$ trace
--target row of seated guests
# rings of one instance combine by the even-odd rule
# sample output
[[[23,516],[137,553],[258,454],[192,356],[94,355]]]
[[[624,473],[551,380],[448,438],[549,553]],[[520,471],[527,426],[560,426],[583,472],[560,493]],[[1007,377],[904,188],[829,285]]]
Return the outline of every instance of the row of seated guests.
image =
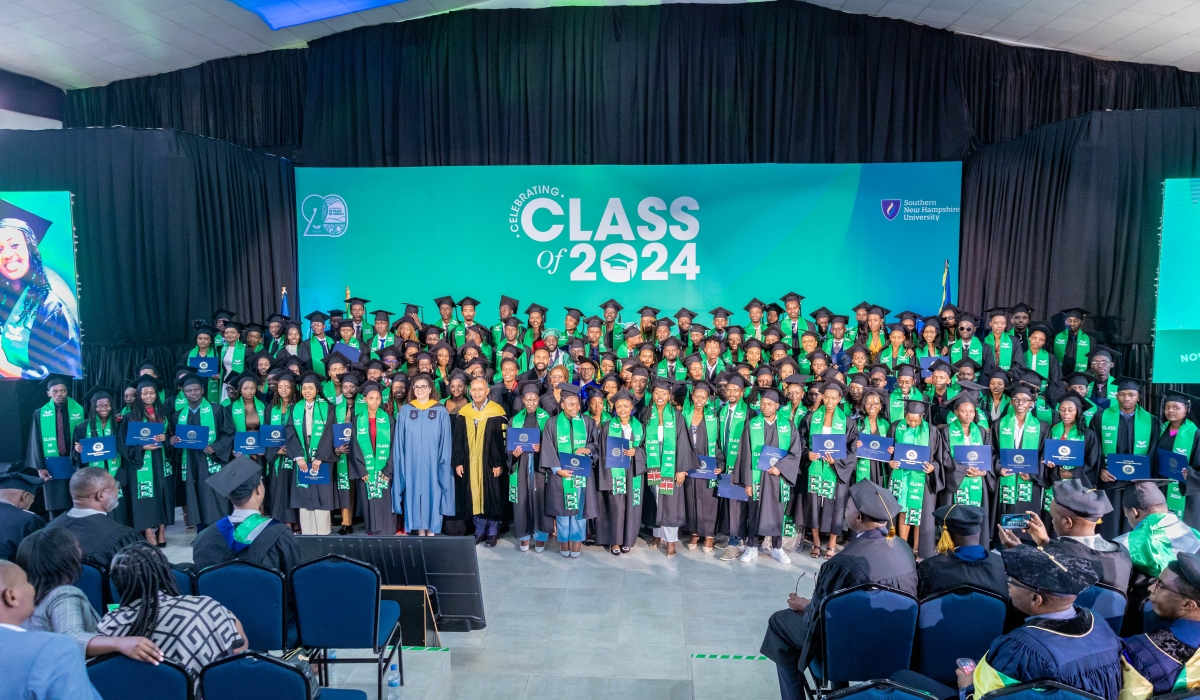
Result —
[[[975,695],[1026,682],[1052,679],[1110,700],[1138,700],[1188,688],[1200,688],[1200,675],[1186,671],[1200,662],[1200,534],[1170,516],[1161,490],[1152,482],[1141,482],[1126,492],[1121,508],[1132,530],[1112,543],[1095,534],[1096,525],[1114,509],[1106,495],[1076,479],[1056,485],[1050,510],[1053,534],[1044,526],[1037,513],[1029,512],[1029,527],[1016,533],[997,527],[999,551],[989,551],[980,544],[985,512],[977,506],[951,504],[937,509],[935,519],[942,531],[937,554],[918,564],[909,545],[895,536],[894,520],[900,505],[889,491],[867,480],[851,486],[845,520],[854,537],[819,572],[811,600],[791,593],[787,608],[771,616],[760,652],[776,663],[782,697],[787,700],[803,697],[803,676],[824,645],[817,615],[823,601],[836,592],[859,584],[876,583],[924,598],[965,585],[1002,595],[1025,621],[992,642],[972,673],[958,672],[958,690],[911,671],[896,673],[892,679],[943,699]],[[1099,582],[1130,595],[1121,639],[1107,622],[1075,603],[1077,596]],[[1148,598],[1157,625],[1143,627],[1143,605]]]

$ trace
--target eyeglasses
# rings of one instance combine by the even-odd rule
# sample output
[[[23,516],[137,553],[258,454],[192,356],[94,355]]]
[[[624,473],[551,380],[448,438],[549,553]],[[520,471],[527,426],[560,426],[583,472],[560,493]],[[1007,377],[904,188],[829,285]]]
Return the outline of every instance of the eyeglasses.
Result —
[[[1181,591],[1164,584],[1161,579],[1154,579],[1150,584],[1150,588],[1161,588],[1171,592],[1184,598],[1188,598],[1188,596]]]
[[[1029,586],[1009,576],[1007,580],[1008,585],[1014,586],[1028,590],[1036,593],[1040,593],[1039,589]]]

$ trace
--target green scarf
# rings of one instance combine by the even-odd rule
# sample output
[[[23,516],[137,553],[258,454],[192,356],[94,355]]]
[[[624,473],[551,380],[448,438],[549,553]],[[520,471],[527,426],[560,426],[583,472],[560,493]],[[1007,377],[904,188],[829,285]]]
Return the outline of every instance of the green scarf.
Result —
[[[687,369],[681,358],[676,358],[675,363],[674,376],[670,378],[676,381],[682,381],[686,379],[687,375]],[[656,365],[656,376],[662,378],[668,378],[668,361],[664,358]]]
[[[246,346],[239,340],[233,346],[233,359],[231,367],[231,376],[235,376],[244,372],[244,362],[246,350]],[[219,367],[223,370],[223,357],[219,357]]]
[[[982,445],[982,435],[980,429],[974,422],[964,428],[960,420],[947,424],[948,440],[952,453],[955,446],[973,446]],[[955,495],[955,502],[961,505],[982,506],[983,476],[968,476],[963,478],[962,482]]]
[[[906,402],[909,400],[924,400],[923,394],[914,386],[909,389],[909,394],[905,395],[899,386],[891,392],[888,405],[888,416],[891,422],[903,421],[906,410]]]
[[[311,336],[309,340],[311,362],[313,371],[321,376],[326,376],[326,370],[324,361],[324,349],[319,339],[315,336]]]
[[[822,459],[811,463],[809,467],[808,492],[815,494],[822,498],[829,499],[834,499],[837,479],[836,474],[832,467]],[[845,434],[847,421],[845,412],[839,407],[834,410],[828,433],[824,424],[826,413],[826,407],[822,403],[813,413],[811,419],[811,430],[812,434]]]
[[[42,449],[44,458],[55,458],[65,456],[59,454],[57,442],[56,407],[53,401],[49,401],[39,410],[39,425],[42,438]],[[84,408],[77,402],[69,397],[66,400],[66,405],[68,420],[68,428],[66,432],[66,440],[71,443],[75,427],[84,420]]]
[[[1156,578],[1168,564],[1177,558],[1177,553],[1166,530],[1168,526],[1162,523],[1169,513],[1151,513],[1132,531],[1127,536],[1126,543],[1134,568]],[[1200,533],[1189,527],[1190,531],[1200,538]],[[1180,523],[1184,528],[1189,526]]]
[[[626,476],[624,468],[612,468],[611,473],[613,484],[612,494],[617,495],[622,495],[626,493]],[[645,436],[645,430],[640,422],[631,417],[630,422],[631,430],[630,449],[635,448],[643,443]],[[608,438],[623,439],[623,429],[619,419],[614,419],[609,422]],[[640,505],[642,477],[638,476],[634,478],[634,497],[636,501],[635,505]]]
[[[215,441],[217,431],[212,403],[202,398],[197,410],[199,415],[200,425],[208,429],[207,445],[212,445]],[[223,465],[215,461],[210,453],[204,452],[208,474],[214,474],[220,471]],[[186,406],[179,411],[176,431],[178,435],[179,426],[186,426],[185,419],[190,413],[190,406]],[[186,480],[188,459],[186,455],[181,461],[181,478]]]
[[[235,527],[233,534],[234,540],[244,546],[249,546],[257,535],[255,531],[265,524],[270,522],[271,518],[258,513],[253,513]]]
[[[982,344],[977,337],[973,336],[966,344],[966,355],[978,363],[982,364],[982,356],[983,348]],[[963,342],[960,338],[952,344],[949,349],[950,362],[953,364],[961,360],[964,354],[963,347]]]
[[[95,426],[99,419],[88,421],[85,433],[85,438],[100,437],[109,436],[114,434],[115,422],[114,418],[111,414],[109,418],[105,422],[98,433]],[[87,466],[104,467],[114,478],[121,464],[121,459],[118,453],[111,459],[93,463]],[[123,489],[119,487],[119,497],[123,497]]]
[[[366,483],[368,499],[378,499],[383,497],[385,484],[379,473],[386,469],[390,453],[390,429],[388,414],[380,408],[376,412],[375,424],[376,428],[376,438],[373,446],[371,442],[368,411],[364,411],[356,416],[356,437],[363,456],[368,479]]]
[[[1063,371],[1066,375],[1072,371],[1085,372],[1088,368],[1088,355],[1090,351],[1090,337],[1080,329],[1077,335],[1076,344],[1075,365],[1073,369],[1064,367]],[[1065,329],[1055,336],[1053,343],[1053,351],[1056,358],[1062,364],[1066,351],[1070,330]]]
[[[646,442],[648,479],[651,485],[657,484],[661,493],[669,495],[674,493],[675,480],[676,434],[676,410],[669,404],[664,407],[661,426],[663,430],[663,441],[659,442],[657,437],[660,424],[659,412],[656,405],[651,407],[649,420],[647,424],[647,432],[650,437]]]
[[[1026,415],[1022,433],[1019,437],[1016,433],[1016,417],[1014,412],[1009,412],[999,420],[998,448],[1003,449],[1038,449],[1041,429],[1040,421],[1030,413]],[[1032,502],[1032,480],[1020,479],[1018,473],[1000,477],[1000,503],[1013,505],[1018,502]]]
[[[752,461],[751,465],[753,489],[753,500],[760,499],[761,484],[763,471],[757,468],[757,463],[763,449],[765,440],[765,419],[762,414],[758,414],[749,420],[750,442]],[[786,452],[791,446],[792,425],[787,421],[780,421],[777,416],[776,425],[778,440],[778,448]],[[780,481],[780,501],[785,507],[790,498],[790,487],[781,476]]]
[[[703,408],[702,418],[705,425],[707,442],[705,455],[715,457],[717,454],[720,425],[715,408],[715,404],[710,400]],[[690,394],[684,402],[683,415],[689,426],[695,409]],[[717,488],[717,479],[710,479],[710,488]]]
[[[1192,448],[1197,427],[1192,421],[1185,419],[1181,425],[1176,435],[1172,452],[1184,456],[1186,460],[1190,462]],[[1179,482],[1172,480],[1168,482],[1167,498],[1168,508],[1178,516],[1182,517],[1185,503],[1185,499],[1179,488]],[[1170,425],[1164,422],[1160,431],[1160,437],[1168,432]]]
[[[245,405],[244,400],[239,396],[231,405],[231,414],[235,427],[238,432],[244,432],[247,430],[246,425]],[[257,397],[253,399],[255,409],[259,422],[260,426],[264,423],[265,406]]]
[[[1118,406],[1114,404],[1102,413],[1100,417],[1102,450],[1104,455],[1115,454],[1117,449],[1120,410]],[[1133,455],[1145,455],[1149,453],[1151,436],[1152,418],[1150,414],[1139,406],[1135,410]]]
[[[311,435],[307,440],[304,433],[305,401],[300,401],[291,408],[291,417],[294,430],[300,442],[305,462],[311,468],[315,451],[324,431],[328,416],[328,403],[317,399],[314,403]],[[297,480],[296,485],[301,488],[307,488],[309,485],[299,480],[299,473],[297,469]],[[293,460],[302,455],[290,456]]]
[[[926,484],[926,473],[921,469],[914,470],[901,468],[892,471],[891,489],[905,514],[905,522],[911,526],[919,526],[921,522]],[[906,421],[897,423],[895,434],[895,443],[929,446],[929,424],[923,420],[917,428],[909,427]]]
[[[722,407],[719,412],[719,417],[721,428],[721,433],[724,443],[724,451],[727,465],[736,465],[737,460],[740,449],[740,443],[746,420],[748,408],[743,400],[739,400],[733,407],[727,405]]]
[[[271,465],[267,465],[274,475],[278,475],[280,469],[294,469],[294,458],[278,455]],[[285,425],[285,412],[279,406],[271,406],[270,411],[269,425]],[[290,413],[291,407],[288,408]]]
[[[556,436],[558,453],[575,454],[576,446],[582,447],[586,445],[586,425],[581,414],[570,420],[565,412],[560,412],[556,417]],[[586,488],[586,477],[581,475],[573,475],[569,477],[563,477],[564,501],[564,509],[569,510],[580,510],[579,489]]]
[[[508,496],[511,503],[518,503],[519,494],[518,477],[518,473],[516,467],[509,476],[509,492]],[[548,412],[538,406],[535,412],[535,418],[539,431],[543,430],[549,416]],[[524,408],[514,416],[512,423],[508,427],[517,428],[523,428],[527,417],[527,412]],[[531,459],[534,457],[531,453]]]
[[[877,432],[872,433],[869,428],[870,424],[866,415],[858,420],[859,435],[868,435],[885,436],[889,430],[890,424],[883,415],[881,410],[881,414],[876,418]],[[871,466],[871,460],[863,458],[857,458],[855,481],[862,481],[870,479]]]
[[[1050,354],[1043,348],[1035,357],[1030,350],[1026,350],[1024,354],[1025,366],[1043,377],[1049,377],[1050,370],[1049,360]]]
[[[221,389],[220,372],[218,369],[218,375],[206,379],[206,398],[213,403],[218,403],[221,399]],[[188,354],[188,358],[201,357],[198,347],[193,347]],[[218,355],[215,348],[210,348],[208,355],[203,355],[203,357],[214,357],[220,362]]]
[[[336,485],[339,490],[348,490],[350,486],[348,472],[348,453],[339,457],[337,463],[337,474]],[[349,421],[347,418],[348,405],[346,401],[335,404],[335,423],[355,423],[353,415]]]
[[[1012,367],[1013,342],[1011,336],[1006,333],[1002,333],[1000,338],[999,355],[992,360],[1002,369],[1006,371]],[[989,333],[985,340],[987,345],[995,350],[996,344],[994,333]],[[1049,375],[1038,372],[1044,376]]]

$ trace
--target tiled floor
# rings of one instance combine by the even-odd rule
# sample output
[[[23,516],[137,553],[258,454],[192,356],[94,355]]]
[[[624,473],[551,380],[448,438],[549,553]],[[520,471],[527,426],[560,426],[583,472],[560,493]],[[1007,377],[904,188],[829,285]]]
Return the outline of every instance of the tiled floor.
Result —
[[[818,562],[804,553],[792,554],[792,564],[785,566],[764,555],[749,563],[718,561],[719,549],[709,554],[680,547],[672,559],[640,542],[630,553],[615,557],[601,547],[586,547],[578,559],[561,558],[553,540],[542,554],[519,552],[514,541],[506,538],[495,549],[477,548],[488,627],[471,633],[442,633],[442,644],[451,650],[450,676],[441,691],[439,700],[545,698],[652,699],[691,698],[779,698],[773,662],[764,660],[696,658],[692,655],[757,655],[769,614],[783,607],[801,572],[807,572],[799,587],[802,595],[811,592]],[[404,656],[408,674],[401,698],[425,698],[438,667],[429,652],[409,652]],[[168,554],[173,561],[190,561],[189,535],[176,528],[169,535]],[[343,679],[343,686],[361,688],[376,696],[371,667],[361,667]]]

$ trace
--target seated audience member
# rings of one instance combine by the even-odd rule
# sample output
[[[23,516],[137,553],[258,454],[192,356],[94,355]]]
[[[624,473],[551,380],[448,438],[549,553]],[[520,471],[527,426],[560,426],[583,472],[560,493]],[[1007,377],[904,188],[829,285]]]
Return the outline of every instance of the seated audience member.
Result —
[[[48,528],[28,536],[20,545],[15,562],[23,569],[35,591],[35,610],[22,626],[27,630],[53,632],[67,635],[75,639],[86,656],[97,656],[112,652],[119,652],[134,659],[157,665],[163,656],[154,644],[144,637],[108,637],[98,635],[96,631],[99,618],[84,592],[72,585],[79,579],[82,557],[78,542],[70,531],[64,528]]]
[[[207,483],[218,495],[231,501],[234,509],[232,513],[198,534],[193,544],[193,562],[198,569],[233,560],[243,561],[275,569],[287,575],[300,559],[294,536],[286,525],[261,514],[261,509],[265,494],[261,466],[243,455],[224,466],[219,473],[209,476]]]
[[[1176,560],[1169,563],[1150,587],[1149,600],[1156,615],[1171,625],[1156,631],[1127,638],[1123,657],[1124,685],[1121,695],[1122,700],[1144,700],[1152,695],[1161,695],[1200,687],[1200,678],[1186,669],[1200,663],[1197,653],[1200,648],[1200,556],[1182,552]]]
[[[1117,537],[1115,541],[1128,550],[1134,569],[1148,577],[1155,577],[1181,552],[1195,553],[1200,550],[1200,536],[1168,510],[1165,496],[1154,482],[1139,482],[1126,490],[1122,502],[1123,510],[1132,530]]]
[[[0,559],[11,560],[14,556],[20,542],[27,536],[46,526],[45,520],[28,510],[43,482],[36,470],[24,466],[22,462],[8,463],[5,469],[0,472]]]
[[[1007,585],[1003,562],[999,553],[987,550],[980,544],[981,528],[985,518],[984,509],[974,506],[952,504],[934,510],[935,523],[942,528],[942,534],[937,546],[938,554],[923,561],[917,567],[918,597],[922,598],[960,586],[969,585],[1007,597]]]
[[[820,569],[811,600],[793,594],[789,594],[788,608],[772,614],[760,652],[776,663],[783,700],[794,700],[801,696],[802,677],[811,659],[817,656],[821,643],[816,615],[824,599],[838,590],[863,583],[878,583],[915,595],[918,586],[914,555],[906,542],[895,537],[892,520],[901,509],[891,492],[870,481],[859,481],[850,487],[845,513],[846,524],[856,535]]]
[[[50,632],[28,631],[21,626],[35,611],[35,590],[20,567],[11,562],[0,560],[0,647],[5,650],[0,656],[0,700],[102,700],[87,676],[84,659],[77,643],[69,636]]]
[[[248,646],[241,624],[234,614],[209,597],[180,595],[166,558],[160,549],[143,540],[126,546],[113,558],[110,577],[122,602],[121,607],[105,615],[98,625],[98,633],[111,636],[139,636],[149,638],[161,650],[163,657],[184,666],[195,675],[210,662],[245,650]]]
[[[108,515],[118,504],[118,483],[106,470],[95,467],[86,467],[78,470],[72,475],[69,486],[73,508],[51,522],[47,527],[67,529],[76,537],[85,561],[108,567],[114,554],[124,546],[143,539],[136,531],[111,519]]]

